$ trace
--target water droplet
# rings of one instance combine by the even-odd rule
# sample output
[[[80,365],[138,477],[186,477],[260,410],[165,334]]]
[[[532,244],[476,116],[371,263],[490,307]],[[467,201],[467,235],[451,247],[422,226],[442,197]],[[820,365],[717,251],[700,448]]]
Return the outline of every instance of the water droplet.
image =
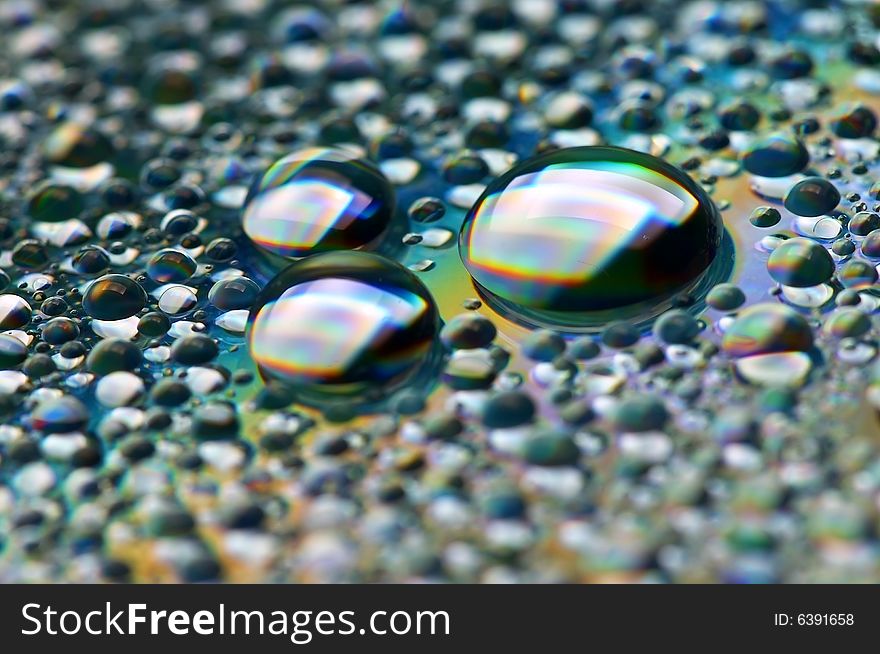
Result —
[[[244,333],[245,331],[249,315],[249,311],[245,309],[235,309],[226,312],[218,316],[215,321],[216,326],[233,333]]]
[[[90,352],[87,359],[87,365],[90,371],[98,375],[104,375],[119,371],[131,371],[137,368],[142,362],[142,354],[137,345],[121,338],[109,338],[97,344]]]
[[[147,294],[139,283],[124,275],[116,274],[110,274],[99,278],[89,285],[83,296],[83,308],[89,316],[99,320],[113,321],[131,317],[144,308],[147,302]]]
[[[839,360],[849,364],[858,365],[862,365],[867,363],[877,355],[877,348],[869,343],[855,341],[852,339],[847,339],[842,341],[836,353]]]
[[[252,356],[265,378],[278,380],[299,391],[306,400],[319,402],[334,396],[361,396],[386,393],[412,377],[425,367],[438,330],[438,314],[433,299],[419,279],[399,265],[376,255],[357,252],[336,252],[309,257],[286,268],[263,289],[252,308],[249,340]]]
[[[875,266],[868,262],[863,260],[852,260],[843,265],[838,271],[837,277],[844,287],[858,289],[867,288],[873,285],[878,279],[878,272]]]
[[[455,235],[454,233],[446,229],[440,228],[430,228],[419,234],[421,244],[426,247],[433,248],[441,248],[447,244]]]
[[[68,433],[80,429],[85,426],[89,418],[89,412],[81,401],[71,396],[63,395],[62,396],[40,402],[31,415],[31,425],[35,430],[47,433]]]
[[[858,104],[843,106],[834,114],[829,122],[830,129],[839,137],[849,139],[857,139],[871,136],[877,128],[877,118],[873,111],[864,105]]]
[[[755,208],[749,218],[750,221],[754,226],[762,228],[771,227],[779,223],[781,219],[781,215],[779,211],[772,207],[763,206]]]
[[[28,324],[31,319],[32,311],[28,302],[24,299],[16,295],[10,294],[4,294],[0,296],[0,330],[7,330],[20,328]]]
[[[53,345],[61,345],[78,337],[79,333],[79,328],[76,323],[68,318],[61,317],[54,318],[46,323],[41,331],[41,335],[44,341]]]
[[[656,338],[667,344],[688,344],[700,333],[700,325],[694,317],[680,308],[668,311],[658,318],[653,327],[653,332]]]
[[[131,404],[143,395],[145,388],[143,380],[131,372],[123,371],[115,371],[101,378],[98,382],[95,389],[95,397],[104,407],[119,407]]]
[[[28,351],[27,346],[14,336],[0,332],[0,370],[8,370],[14,368],[26,360]]]
[[[812,217],[828,213],[836,207],[841,198],[840,193],[832,183],[821,177],[808,177],[794,184],[784,196],[784,207],[796,215]]]
[[[94,275],[102,273],[109,268],[110,262],[109,254],[102,248],[95,246],[86,246],[80,250],[72,258],[70,263],[74,271],[82,275]]]
[[[800,140],[789,134],[777,133],[754,141],[742,154],[742,164],[747,171],[755,175],[772,178],[789,176],[799,172],[807,166],[810,160],[809,152]]]
[[[169,285],[161,294],[158,301],[158,308],[169,315],[180,315],[186,313],[194,308],[198,302],[197,296],[194,290],[189,287],[181,285]]]
[[[147,274],[152,280],[163,284],[173,282],[181,282],[190,278],[196,271],[197,265],[194,259],[188,254],[179,250],[171,249],[164,249],[157,252],[150,258],[146,270]]]
[[[414,263],[407,267],[414,272],[426,272],[430,270],[435,266],[434,261],[429,259],[425,259]]]
[[[877,213],[866,211],[862,211],[856,213],[850,220],[847,226],[850,233],[856,236],[865,236],[874,230],[880,228],[880,217]]]
[[[205,364],[217,357],[219,351],[217,344],[210,338],[203,334],[194,333],[180,338],[173,344],[171,350],[171,355],[174,360],[181,364],[189,366]]]
[[[440,338],[444,345],[451,349],[462,349],[483,348],[489,346],[497,334],[497,330],[494,324],[487,318],[478,314],[468,313],[453,317],[443,328],[440,333]]]
[[[823,327],[823,332],[827,335],[840,339],[845,338],[855,338],[866,334],[872,327],[871,319],[861,310],[856,308],[844,308],[831,313],[825,321]]]
[[[251,308],[260,290],[259,284],[246,277],[236,277],[236,278],[220,280],[211,287],[208,296],[209,302],[219,309],[224,311]]]
[[[783,305],[763,303],[751,306],[739,314],[724,334],[722,345],[725,352],[734,357],[739,358],[757,355],[796,351],[801,352],[811,350],[813,343],[813,334],[806,320],[792,309]]]
[[[13,263],[23,268],[33,270],[41,269],[48,264],[50,259],[48,250],[42,242],[34,239],[25,239],[17,243],[13,249],[11,258]]]
[[[855,252],[856,246],[854,242],[847,238],[842,238],[834,241],[831,248],[832,253],[841,260],[847,258]]]
[[[83,196],[74,188],[49,181],[45,181],[37,186],[28,197],[28,213],[33,220],[53,223],[77,217],[84,208]]]
[[[105,135],[93,128],[72,122],[67,122],[60,125],[53,130],[43,143],[44,154],[49,162],[56,165],[72,168],[89,168],[106,161],[113,155],[113,146]]]
[[[876,229],[867,234],[861,244],[861,251],[864,256],[875,259],[880,258],[880,229]]]
[[[156,312],[151,312],[141,317],[137,324],[137,331],[146,336],[155,338],[166,334],[171,326],[170,320],[163,314]]]
[[[279,160],[257,179],[248,194],[242,213],[242,225],[247,236],[262,249],[283,257],[295,258],[330,250],[369,248],[377,242],[393,219],[395,202],[393,190],[387,179],[371,164],[342,149],[311,148],[293,153]]]
[[[827,281],[834,274],[835,264],[830,254],[822,245],[805,238],[794,238],[786,241],[780,245],[771,253],[767,263],[769,273],[774,280],[786,286],[797,287],[812,287]]]
[[[439,198],[431,197],[423,197],[414,201],[410,206],[407,212],[410,219],[416,222],[427,223],[437,221],[445,215],[446,209],[445,205]]]
[[[743,291],[738,287],[733,284],[725,283],[717,285],[711,289],[706,298],[707,304],[713,308],[722,311],[734,311],[745,303],[746,297]]]
[[[659,311],[663,301],[698,284],[716,257],[723,236],[720,215],[702,189],[679,170],[651,156],[613,147],[585,147],[554,151],[523,162],[492,183],[467,215],[460,236],[460,255],[477,286],[488,300],[530,323],[558,325],[573,329],[591,327],[606,320],[611,311],[620,319],[622,309],[635,316]]]
[[[116,338],[129,339],[133,338],[137,335],[139,320],[136,314],[132,316],[124,319],[107,321],[96,319],[91,321],[91,327],[95,334],[102,338]]]

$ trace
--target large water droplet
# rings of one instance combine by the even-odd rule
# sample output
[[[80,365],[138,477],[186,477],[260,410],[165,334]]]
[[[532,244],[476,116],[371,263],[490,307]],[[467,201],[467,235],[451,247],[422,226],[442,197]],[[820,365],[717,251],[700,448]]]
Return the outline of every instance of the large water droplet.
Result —
[[[336,252],[312,256],[292,264],[270,281],[257,298],[251,313],[249,340],[252,357],[266,378],[278,380],[297,390],[304,401],[316,402],[342,396],[368,400],[392,390],[424,369],[437,333],[439,320],[436,306],[428,291],[416,276],[398,264],[373,254],[358,252]]]
[[[464,222],[460,236],[460,254],[477,287],[489,302],[531,324],[559,326],[574,330],[595,328],[612,318],[649,318],[668,307],[672,295],[700,287],[722,244],[722,225],[719,213],[703,190],[681,171],[653,156],[615,147],[580,147],[560,150],[526,160],[495,180],[472,207]]]
[[[249,192],[243,209],[242,222],[244,231],[253,242],[266,251],[288,258],[296,258],[315,253],[333,250],[369,248],[376,244],[391,222],[395,203],[393,189],[382,173],[371,164],[342,149],[310,148],[293,153],[279,160],[257,179]]]
[[[116,274],[108,274],[94,281],[85,291],[83,299],[83,308],[89,316],[99,320],[119,320],[133,316],[145,306],[148,298],[145,291],[138,282],[124,275]]]

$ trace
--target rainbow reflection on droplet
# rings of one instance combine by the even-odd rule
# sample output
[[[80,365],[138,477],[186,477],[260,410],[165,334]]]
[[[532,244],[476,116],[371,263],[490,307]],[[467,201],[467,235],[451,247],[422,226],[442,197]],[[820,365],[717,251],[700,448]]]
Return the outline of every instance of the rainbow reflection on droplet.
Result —
[[[466,216],[460,236],[460,254],[478,289],[491,301],[532,324],[548,324],[572,329],[589,328],[606,320],[613,314],[615,318],[656,315],[672,295],[693,289],[716,258],[722,239],[722,224],[718,212],[703,190],[682,172],[652,156],[618,147],[573,147],[538,156],[521,163],[491,183]]]
[[[438,312],[432,297],[415,275],[398,264],[373,254],[358,252],[337,252],[316,255],[294,263],[278,274],[260,293],[251,312],[249,339],[251,354],[265,377],[283,382],[297,390],[303,400],[312,402],[339,396],[372,399],[396,388],[423,369],[431,351],[439,328]]]
[[[197,269],[196,261],[187,253],[180,250],[166,248],[155,253],[148,262],[146,272],[151,279],[159,283],[183,282],[193,276]]]
[[[724,352],[735,358],[794,351],[805,352],[813,347],[813,333],[807,320],[793,309],[781,304],[762,303],[754,305],[740,313],[724,334],[722,345]]]
[[[761,303],[751,306],[740,313],[726,331],[722,343],[723,351],[733,359],[733,366],[739,376],[747,382],[761,386],[799,386],[805,382],[813,366],[809,352],[813,346],[813,332],[807,320],[793,309],[782,304]]]
[[[829,252],[820,244],[806,238],[793,238],[782,243],[770,254],[767,264],[769,274],[776,281],[786,286],[800,288],[813,287],[829,280],[835,271],[835,264]]]
[[[388,227],[394,214],[395,199],[392,186],[381,172],[370,163],[343,149],[309,148],[291,154],[277,161],[256,180],[249,192],[243,208],[242,225],[247,236],[263,250],[287,258],[296,258],[320,252],[369,248],[376,244]]]

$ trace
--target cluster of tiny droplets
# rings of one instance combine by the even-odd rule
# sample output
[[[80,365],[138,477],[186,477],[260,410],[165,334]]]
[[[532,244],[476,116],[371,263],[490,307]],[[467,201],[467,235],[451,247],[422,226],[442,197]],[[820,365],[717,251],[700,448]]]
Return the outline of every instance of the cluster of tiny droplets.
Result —
[[[0,59],[0,582],[113,581],[795,582],[880,581],[880,376],[876,311],[880,308],[880,142],[876,138],[880,72],[880,5],[862,2],[593,0],[281,1],[0,0],[4,55]]]

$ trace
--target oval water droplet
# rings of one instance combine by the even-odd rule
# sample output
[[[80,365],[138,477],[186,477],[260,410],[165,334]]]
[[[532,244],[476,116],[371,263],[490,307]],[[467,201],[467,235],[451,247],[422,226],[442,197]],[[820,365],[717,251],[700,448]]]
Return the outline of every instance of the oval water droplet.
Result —
[[[786,286],[801,288],[813,287],[827,281],[835,273],[835,264],[829,252],[821,245],[811,240],[804,238],[793,238],[786,241],[773,250],[768,260],[767,265],[770,276],[776,281]]]
[[[252,356],[265,378],[277,380],[295,389],[304,401],[319,402],[335,397],[370,399],[373,394],[380,397],[416,375],[425,368],[439,328],[438,312],[431,295],[417,277],[398,264],[376,255],[362,252],[335,252],[312,256],[292,264],[270,281],[257,298],[251,313],[248,337]]]
[[[651,317],[668,307],[669,297],[698,286],[718,253],[722,239],[722,223],[718,211],[702,189],[681,171],[650,155],[613,147],[582,147],[556,151],[524,161],[493,182],[472,207],[462,227],[459,244],[461,257],[476,285],[489,302],[531,324],[556,326],[583,331],[605,323],[610,318]]]
[[[341,149],[311,148],[293,153],[277,161],[256,180],[249,192],[243,208],[242,225],[247,236],[263,250],[287,258],[297,258],[319,252],[373,247],[385,232],[393,217],[395,202],[393,189],[382,173],[367,161]]]
[[[147,294],[141,285],[136,281],[124,275],[116,274],[108,274],[96,280],[88,286],[83,298],[83,307],[88,315],[98,320],[113,321],[131,317],[144,308],[147,302]]]

